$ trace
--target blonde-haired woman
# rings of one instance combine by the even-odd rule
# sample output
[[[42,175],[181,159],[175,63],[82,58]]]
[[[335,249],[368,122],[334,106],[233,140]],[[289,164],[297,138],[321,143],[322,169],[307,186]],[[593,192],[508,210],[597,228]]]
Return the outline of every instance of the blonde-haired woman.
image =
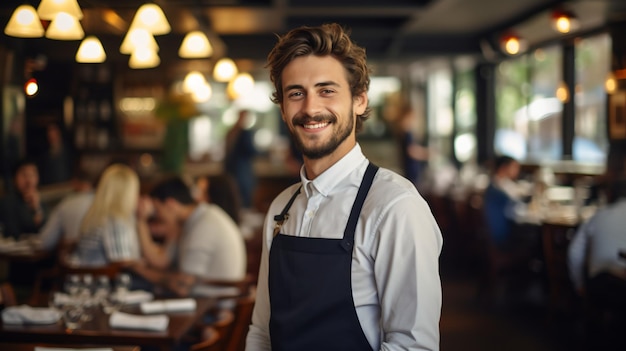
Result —
[[[141,259],[141,253],[138,235],[138,230],[146,230],[142,227],[146,221],[137,221],[136,213],[139,199],[139,179],[135,171],[129,167],[121,164],[113,164],[104,171],[98,185],[93,202],[82,221],[79,239],[77,243],[74,257],[75,263],[81,266],[102,266],[113,262],[134,261]]]

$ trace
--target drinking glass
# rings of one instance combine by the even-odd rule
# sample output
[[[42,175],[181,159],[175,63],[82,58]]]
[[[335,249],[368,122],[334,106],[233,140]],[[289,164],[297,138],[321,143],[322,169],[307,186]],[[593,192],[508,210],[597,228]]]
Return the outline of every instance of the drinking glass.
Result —
[[[116,280],[116,292],[119,294],[123,294],[129,291],[131,287],[131,277],[129,274],[125,273],[121,273],[117,275]]]
[[[62,314],[63,318],[66,328],[71,329],[75,329],[79,328],[81,324],[84,320],[84,308],[78,304],[67,304],[63,306]]]

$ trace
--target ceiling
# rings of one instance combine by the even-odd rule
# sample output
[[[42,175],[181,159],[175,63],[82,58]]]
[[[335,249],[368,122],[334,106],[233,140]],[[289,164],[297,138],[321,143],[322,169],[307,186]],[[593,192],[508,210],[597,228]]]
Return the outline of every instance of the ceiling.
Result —
[[[369,59],[381,62],[401,62],[425,56],[467,54],[481,55],[488,59],[497,54],[497,39],[505,30],[512,29],[528,39],[531,45],[545,42],[559,37],[550,28],[549,20],[552,9],[561,6],[576,13],[581,21],[580,33],[600,28],[608,21],[626,20],[626,1],[620,0],[400,0],[182,0],[155,0],[163,9],[173,29],[172,33],[156,38],[161,48],[160,54],[163,66],[173,67],[206,66],[206,60],[182,60],[177,57],[177,50],[185,32],[194,29],[205,30],[216,47],[216,56],[227,55],[238,60],[238,65],[249,65],[249,70],[262,66],[267,54],[276,41],[276,35],[300,25],[316,25],[328,22],[337,22],[351,28],[353,40],[366,48]],[[97,35],[102,41],[109,59],[115,62],[128,61],[128,56],[120,54],[118,48],[136,10],[146,0],[78,0],[85,14],[81,23],[86,33]],[[47,39],[19,39],[0,34],[0,45],[22,50],[28,55],[42,54],[53,60],[72,60],[79,43],[58,41]],[[13,10],[20,4],[27,3],[36,6],[40,0],[2,0],[0,6],[0,24],[4,28]]]

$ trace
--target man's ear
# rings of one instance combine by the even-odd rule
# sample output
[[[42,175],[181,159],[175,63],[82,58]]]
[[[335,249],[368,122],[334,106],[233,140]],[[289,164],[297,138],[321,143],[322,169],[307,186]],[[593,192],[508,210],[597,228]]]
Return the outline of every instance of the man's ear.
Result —
[[[353,101],[353,109],[357,116],[358,115],[362,115],[365,111],[368,105],[368,97],[366,92],[354,96]]]

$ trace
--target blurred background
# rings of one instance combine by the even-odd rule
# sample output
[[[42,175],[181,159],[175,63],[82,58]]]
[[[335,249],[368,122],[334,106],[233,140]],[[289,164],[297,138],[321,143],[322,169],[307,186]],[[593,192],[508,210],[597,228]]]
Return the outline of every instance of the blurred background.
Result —
[[[419,174],[414,183],[430,204],[444,234],[445,246],[441,261],[444,286],[444,314],[442,318],[442,350],[545,350],[572,349],[579,346],[581,325],[570,308],[555,323],[544,262],[536,269],[540,290],[505,308],[487,308],[478,302],[486,258],[480,237],[485,230],[482,220],[481,195],[487,184],[494,156],[509,155],[521,162],[521,179],[533,184],[542,174],[552,177],[545,183],[573,189],[582,185],[595,190],[588,193],[587,204],[603,203],[602,184],[624,173],[626,140],[626,2],[622,0],[317,0],[154,0],[78,0],[64,18],[34,12],[31,27],[16,13],[26,4],[37,10],[40,0],[3,0],[0,4],[0,85],[2,120],[0,135],[3,181],[0,193],[7,190],[14,161],[24,157],[39,157],[61,143],[68,155],[67,173],[51,180],[41,173],[42,198],[52,205],[68,192],[71,169],[80,168],[96,173],[112,162],[124,162],[134,168],[144,183],[170,172],[195,177],[221,173],[227,152],[226,137],[242,110],[250,111],[244,127],[251,132],[256,152],[252,162],[257,183],[251,200],[254,211],[263,214],[275,194],[297,180],[298,161],[277,107],[269,100],[273,89],[265,67],[265,58],[279,36],[298,26],[337,22],[351,29],[353,40],[365,48],[373,71],[369,100],[374,112],[358,139],[365,153],[373,162],[406,175],[398,135],[407,130],[421,150]],[[574,192],[567,192],[565,201],[575,202]]]

